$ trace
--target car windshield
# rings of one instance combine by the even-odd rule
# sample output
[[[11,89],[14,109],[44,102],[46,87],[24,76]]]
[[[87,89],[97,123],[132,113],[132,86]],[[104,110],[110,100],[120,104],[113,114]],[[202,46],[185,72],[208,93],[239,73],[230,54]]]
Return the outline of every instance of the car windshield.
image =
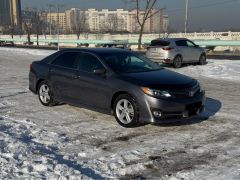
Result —
[[[102,54],[102,58],[105,63],[116,73],[133,73],[142,72],[155,71],[163,69],[161,66],[153,62],[144,56],[132,53],[122,52],[117,52],[119,53],[113,52],[115,53],[108,53]]]

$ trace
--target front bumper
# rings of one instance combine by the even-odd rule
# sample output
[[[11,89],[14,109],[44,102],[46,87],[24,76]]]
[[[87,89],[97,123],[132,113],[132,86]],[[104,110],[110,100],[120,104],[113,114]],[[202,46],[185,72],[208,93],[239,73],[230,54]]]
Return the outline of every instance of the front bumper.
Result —
[[[205,92],[201,92],[194,97],[192,97],[181,99],[174,98],[170,99],[159,99],[146,95],[145,96],[145,101],[147,109],[147,113],[148,115],[145,114],[145,118],[148,117],[148,121],[149,123],[149,118],[151,123],[165,123],[177,121],[186,119],[197,115],[204,111],[206,99],[205,94]],[[155,114],[154,112],[159,112]],[[158,116],[155,115],[158,114]]]

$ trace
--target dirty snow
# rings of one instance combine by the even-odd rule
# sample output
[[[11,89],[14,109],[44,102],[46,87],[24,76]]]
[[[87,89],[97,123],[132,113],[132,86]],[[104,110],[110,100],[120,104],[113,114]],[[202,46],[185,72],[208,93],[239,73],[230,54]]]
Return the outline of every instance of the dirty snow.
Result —
[[[240,179],[240,150],[239,146],[240,140],[240,110],[239,100],[240,78],[239,74],[240,66],[240,61],[218,60],[209,60],[206,66],[186,66],[176,71],[199,79],[206,90],[208,98],[205,112],[199,116],[185,122],[166,125],[148,125],[132,129],[124,129],[117,124],[113,117],[83,109],[66,105],[51,107],[43,107],[39,102],[36,96],[28,91],[28,78],[29,64],[34,60],[39,60],[55,51],[20,49],[0,48],[0,179],[33,179],[37,178],[46,179],[92,179],[115,178],[135,178],[182,179]]]

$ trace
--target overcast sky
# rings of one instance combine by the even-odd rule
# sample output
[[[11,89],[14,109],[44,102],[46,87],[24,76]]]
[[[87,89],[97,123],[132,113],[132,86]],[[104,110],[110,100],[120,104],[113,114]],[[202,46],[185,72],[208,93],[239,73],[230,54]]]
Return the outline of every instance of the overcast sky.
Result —
[[[213,30],[214,31],[219,31],[231,29],[235,29],[240,30],[240,0],[189,0],[190,4],[189,21],[189,26],[190,30],[194,31],[198,31],[201,29],[207,31]],[[56,3],[64,5],[64,9],[68,9],[74,7],[83,9],[92,8],[100,9],[105,8],[113,9],[120,8],[124,8],[128,9],[132,7],[129,3],[125,3],[126,0],[22,0],[22,8],[29,7],[36,7],[42,9],[47,9],[47,4],[52,4]],[[184,27],[184,16],[185,12],[184,10],[185,4],[185,0],[159,0],[159,3],[157,7],[166,7],[165,14],[169,15],[170,19],[170,27],[178,30],[179,31],[183,31]]]

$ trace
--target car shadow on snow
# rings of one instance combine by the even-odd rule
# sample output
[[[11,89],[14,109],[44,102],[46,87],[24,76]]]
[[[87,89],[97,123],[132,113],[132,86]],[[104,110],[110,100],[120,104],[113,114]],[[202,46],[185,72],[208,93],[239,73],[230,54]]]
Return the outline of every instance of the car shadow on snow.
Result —
[[[208,97],[206,100],[205,108],[204,112],[203,112],[200,114],[191,118],[183,120],[176,120],[175,122],[169,123],[157,123],[153,125],[160,126],[178,126],[187,125],[196,124],[201,122],[206,121],[210,118],[214,116],[217,112],[219,112],[222,107],[222,103],[219,100],[211,98]]]

